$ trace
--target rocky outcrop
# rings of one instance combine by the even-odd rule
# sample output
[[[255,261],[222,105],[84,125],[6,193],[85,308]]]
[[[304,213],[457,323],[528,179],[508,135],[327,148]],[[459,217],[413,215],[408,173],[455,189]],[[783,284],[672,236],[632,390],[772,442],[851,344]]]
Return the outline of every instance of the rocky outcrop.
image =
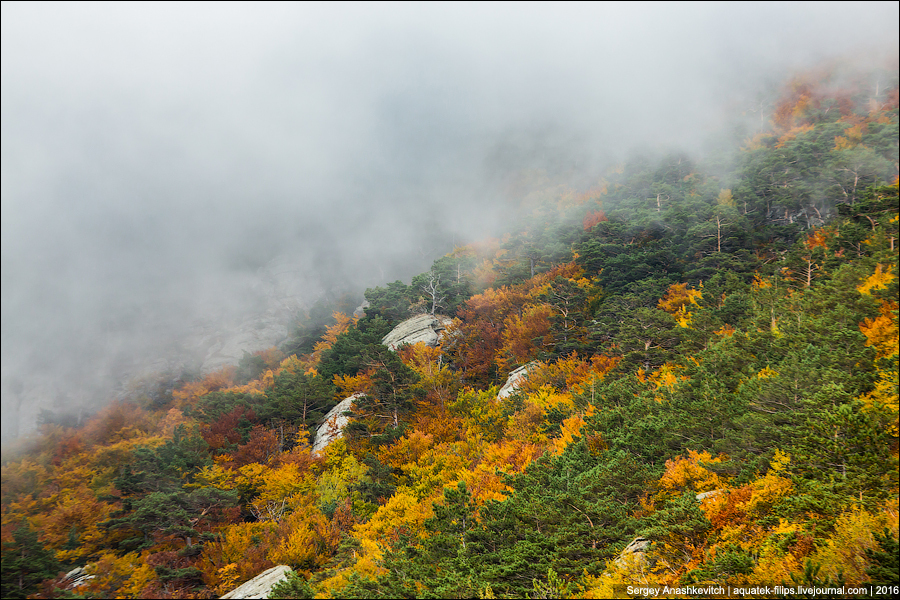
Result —
[[[89,574],[84,567],[77,567],[64,575],[61,582],[64,588],[68,590],[71,590],[85,584],[90,580],[95,578],[95,576]]]
[[[280,582],[286,579],[288,575],[293,570],[288,566],[284,565],[280,565],[267,570],[221,597],[222,600],[229,599],[267,599],[273,587]]]
[[[696,494],[696,500],[700,502],[708,498],[711,498],[719,495],[723,491],[720,489],[714,489],[712,490]]]
[[[449,317],[438,315],[423,314],[407,319],[399,324],[382,339],[382,344],[394,350],[405,344],[414,344],[420,342],[432,347],[438,346],[443,331],[453,322]]]
[[[500,389],[497,397],[499,401],[510,396],[515,392],[519,385],[527,376],[530,371],[537,366],[537,362],[532,362],[516,369],[510,373],[505,384]]]
[[[334,441],[342,437],[343,430],[349,422],[350,418],[343,414],[352,410],[352,405],[354,400],[364,394],[357,393],[343,400],[328,412],[324,419],[323,424],[317,429],[314,441],[313,448],[313,453],[319,453]]]
[[[627,568],[637,566],[642,566],[648,563],[646,554],[649,550],[652,543],[649,539],[642,537],[636,537],[623,550],[615,561],[616,565],[623,568]]]

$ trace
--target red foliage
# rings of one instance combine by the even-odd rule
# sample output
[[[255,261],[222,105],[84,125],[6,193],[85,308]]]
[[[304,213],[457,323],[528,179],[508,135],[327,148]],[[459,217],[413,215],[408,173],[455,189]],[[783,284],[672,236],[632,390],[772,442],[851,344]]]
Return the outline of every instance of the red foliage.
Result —
[[[237,451],[233,455],[231,460],[228,466],[237,469],[248,464],[255,463],[266,464],[278,454],[279,446],[279,441],[276,433],[257,424],[251,431],[248,442],[238,447]]]
[[[604,211],[600,210],[596,210],[598,211],[593,211],[586,214],[583,219],[583,229],[586,231],[590,229],[601,222],[608,221],[608,219]]]
[[[252,422],[256,420],[256,416],[253,410],[242,406],[238,406],[231,411],[222,415],[220,418],[208,426],[201,429],[201,434],[212,450],[219,450],[230,444],[237,444],[241,439],[241,433],[237,428],[242,418]]]

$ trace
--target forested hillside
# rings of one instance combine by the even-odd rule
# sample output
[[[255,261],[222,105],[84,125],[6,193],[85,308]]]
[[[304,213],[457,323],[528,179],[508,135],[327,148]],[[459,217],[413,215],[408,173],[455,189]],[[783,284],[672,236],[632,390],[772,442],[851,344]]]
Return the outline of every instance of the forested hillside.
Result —
[[[809,72],[785,84],[755,130],[725,154],[695,160],[683,153],[637,156],[598,175],[596,186],[578,191],[549,180],[521,199],[515,225],[502,237],[456,248],[408,283],[398,281],[367,290],[365,317],[352,317],[352,305],[314,307],[284,346],[247,356],[235,367],[180,381],[176,389],[109,405],[77,428],[47,421],[39,436],[4,457],[2,472],[2,597],[218,597],[274,565],[287,564],[297,573],[280,591],[287,597],[611,597],[620,583],[754,585],[898,583],[898,75],[896,65],[879,73]],[[437,348],[419,344],[390,351],[380,341],[398,322],[422,312],[454,318]],[[358,392],[343,438],[314,455],[310,437],[332,406]],[[528,364],[528,376],[510,397],[497,397],[510,372]],[[59,574],[81,566],[93,577],[73,589]]]

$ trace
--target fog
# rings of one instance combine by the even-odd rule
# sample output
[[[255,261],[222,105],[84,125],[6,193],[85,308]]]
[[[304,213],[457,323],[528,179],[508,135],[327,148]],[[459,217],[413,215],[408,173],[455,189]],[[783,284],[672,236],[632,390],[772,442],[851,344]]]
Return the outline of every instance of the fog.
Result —
[[[38,407],[97,405],[117,394],[134,374],[169,367],[251,313],[282,319],[333,290],[361,289],[427,270],[432,260],[460,244],[500,230],[516,208],[508,184],[522,172],[535,169],[577,187],[595,183],[605,166],[638,148],[677,148],[696,153],[791,71],[837,56],[876,61],[898,50],[898,3],[886,3],[431,5],[385,4],[24,4],[2,3],[2,396],[4,441],[33,428]]]

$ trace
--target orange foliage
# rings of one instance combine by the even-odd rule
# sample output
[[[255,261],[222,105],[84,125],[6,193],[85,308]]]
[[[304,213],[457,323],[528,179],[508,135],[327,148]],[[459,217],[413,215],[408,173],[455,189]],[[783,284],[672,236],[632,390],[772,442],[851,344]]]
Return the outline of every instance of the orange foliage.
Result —
[[[535,358],[540,351],[554,343],[550,325],[550,318],[552,311],[549,306],[543,305],[529,306],[521,315],[512,314],[505,320],[502,335],[503,343],[499,354],[496,359],[500,367],[507,370],[514,364],[524,364]]]
[[[175,428],[179,425],[189,423],[190,419],[184,416],[183,412],[180,410],[172,407],[159,422],[157,425],[157,431],[159,435],[170,437],[173,435]]]
[[[804,242],[804,244],[808,250],[812,250],[818,247],[827,248],[828,241],[832,236],[832,232],[827,231],[824,229],[820,228],[813,231]]]
[[[731,337],[735,333],[736,329],[730,325],[726,324],[719,329],[713,332],[716,335],[727,337]]]
[[[588,213],[584,216],[583,221],[583,229],[586,231],[592,228],[601,222],[608,221],[608,219],[604,211],[600,210],[596,210]]]
[[[581,394],[592,390],[592,386],[603,379],[618,363],[620,359],[600,354],[593,355],[588,359],[580,357],[576,351],[569,355],[549,364],[538,363],[537,367],[529,371],[528,377],[519,384],[519,389],[525,393],[532,393],[536,392],[545,385],[550,385],[558,389],[565,389],[574,394]]]
[[[82,437],[88,444],[104,445],[144,435],[152,429],[151,420],[148,414],[134,403],[128,402],[113,402],[87,421],[82,431]]]
[[[61,550],[69,543],[72,532],[76,532],[78,537],[78,546],[72,550],[58,552],[58,558],[68,561],[83,560],[102,550],[108,543],[108,531],[98,525],[109,517],[117,509],[112,505],[98,501],[93,492],[83,485],[73,489],[63,490],[56,496],[53,509],[39,520],[43,539],[47,547]]]
[[[725,456],[713,457],[706,451],[700,453],[689,449],[687,457],[680,456],[666,461],[666,470],[659,482],[659,487],[667,493],[686,488],[696,491],[706,491],[720,487],[723,483],[719,476],[707,468],[702,464],[710,464],[719,463],[725,460]]]
[[[211,392],[219,391],[234,385],[234,379],[235,367],[224,367],[224,368],[209,374],[201,380],[196,382],[189,382],[173,392],[173,399],[176,408],[183,408],[187,406],[195,404],[199,398]]]
[[[271,542],[270,537],[274,528],[272,523],[262,523],[256,522],[231,525],[220,531],[216,540],[205,545],[197,566],[203,574],[204,582],[220,594],[225,594],[241,583],[248,580],[274,565],[267,557]]]
[[[467,379],[488,384],[490,373],[503,344],[502,335],[504,321],[510,314],[519,314],[529,299],[528,295],[519,290],[504,287],[498,290],[488,289],[484,293],[471,297],[459,312],[461,321],[448,327],[445,349],[453,358],[458,371]]]
[[[873,319],[867,318],[859,326],[860,331],[866,336],[866,346],[874,346],[877,351],[877,359],[898,355],[898,343],[900,343],[900,335],[898,335],[898,321],[896,315],[899,304],[895,301],[882,301],[879,307],[880,315]]]

